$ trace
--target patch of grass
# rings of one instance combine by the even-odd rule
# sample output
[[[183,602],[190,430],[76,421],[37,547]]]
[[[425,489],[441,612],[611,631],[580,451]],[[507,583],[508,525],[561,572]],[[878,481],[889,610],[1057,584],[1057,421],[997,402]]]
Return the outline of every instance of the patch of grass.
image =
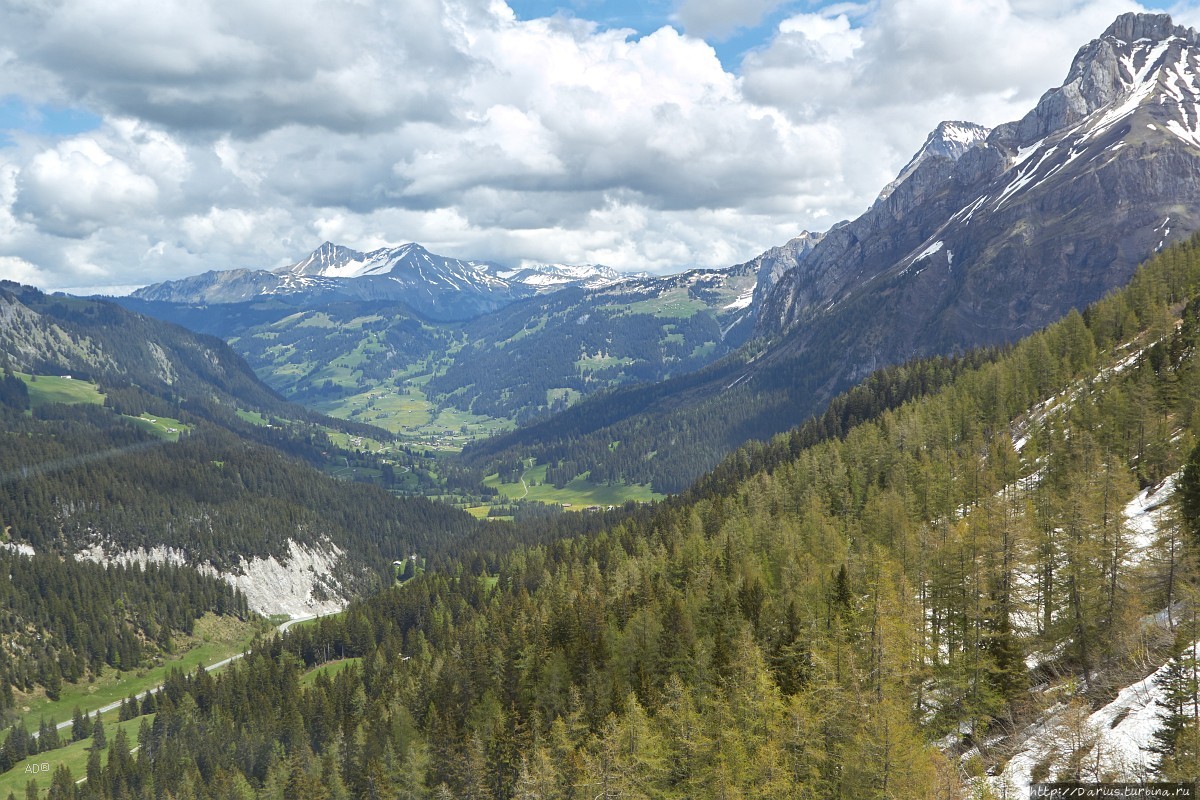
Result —
[[[546,404],[549,405],[555,402],[561,401],[565,401],[567,406],[573,405],[582,398],[582,394],[577,390],[565,387],[559,387],[546,390]]]
[[[608,485],[592,483],[585,474],[577,477],[560,489],[545,483],[546,466],[540,465],[529,470],[523,475],[529,492],[520,482],[512,483],[501,483],[497,474],[486,477],[483,484],[496,489],[508,500],[522,499],[562,505],[568,510],[579,511],[594,506],[620,505],[627,501],[648,502],[664,499],[665,495],[655,493],[649,485]]]
[[[530,326],[527,322],[525,327],[506,340],[498,342],[494,345],[498,348],[504,348],[507,344],[519,341],[527,336],[540,331],[545,327],[548,321],[549,317],[543,316],[538,319],[535,325]]]
[[[376,387],[368,390],[332,401],[315,405],[316,409],[334,417],[372,424],[398,434],[411,434],[430,423],[432,406],[420,388],[410,387],[406,394],[386,387]]]
[[[262,624],[209,614],[196,621],[192,637],[175,637],[176,653],[150,666],[122,673],[107,667],[93,682],[63,683],[58,700],[50,700],[43,692],[15,697],[17,709],[28,730],[37,730],[40,718],[61,722],[71,719],[74,707],[90,712],[161,684],[170,670],[176,668],[191,671],[200,665],[208,665],[244,651],[257,633],[263,630]]]
[[[344,323],[343,327],[351,329],[362,329],[366,324],[383,321],[385,318],[381,315],[376,314],[354,318]]]
[[[661,296],[623,305],[605,306],[604,308],[617,313],[643,314],[661,318],[687,319],[708,308],[707,304],[689,295],[687,288],[681,287],[664,292]]]
[[[88,755],[92,741],[90,737],[63,747],[32,756],[17,764],[7,772],[0,775],[0,797],[8,797],[10,793],[24,799],[27,785],[32,779],[37,781],[40,797],[47,796],[54,771],[64,764],[71,770],[73,781],[85,777]],[[138,730],[143,719],[153,722],[154,714],[117,723],[116,711],[110,719],[105,718],[105,731],[110,747],[119,728],[124,730],[131,748],[137,748]],[[59,731],[60,736],[70,737],[70,728]],[[102,756],[102,762],[108,763],[107,749]]]
[[[307,686],[313,684],[320,675],[325,674],[332,678],[338,673],[352,665],[360,664],[362,660],[360,657],[352,657],[328,662],[305,673],[300,680],[301,685]]]
[[[694,359],[696,358],[707,357],[717,348],[717,342],[705,342],[704,344],[694,347],[690,356]]]
[[[260,412],[250,411],[239,409],[235,412],[239,418],[249,423],[260,426],[265,426],[269,425],[269,421]]]
[[[191,427],[175,419],[164,417],[155,417],[143,412],[139,417],[123,416],[144,430],[164,440],[176,442],[179,440],[181,433],[190,432]]]
[[[105,397],[94,383],[67,377],[53,376],[33,376],[19,372],[14,374],[27,384],[31,405],[37,407],[53,403],[74,404],[103,404]]]
[[[613,367],[627,366],[635,362],[632,358],[611,356],[611,355],[599,353],[595,355],[585,355],[575,362],[576,369],[587,372],[592,372]]]
[[[320,328],[334,328],[338,326],[323,312],[312,312],[305,315],[303,319],[296,323],[295,327],[302,328],[307,328],[311,327]]]

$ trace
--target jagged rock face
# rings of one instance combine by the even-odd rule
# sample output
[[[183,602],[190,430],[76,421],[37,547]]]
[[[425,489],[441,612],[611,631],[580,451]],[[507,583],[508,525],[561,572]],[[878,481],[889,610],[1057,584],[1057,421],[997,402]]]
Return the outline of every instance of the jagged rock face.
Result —
[[[976,145],[985,140],[991,130],[975,123],[956,121],[946,121],[941,123],[927,138],[921,148],[901,171],[896,179],[885,187],[880,193],[879,200],[885,200],[927,160],[940,158],[955,161]]]
[[[810,253],[826,234],[803,231],[800,235],[781,246],[770,249],[751,261],[739,266],[757,276],[753,300],[753,308],[760,308],[762,300],[770,291],[784,274],[798,266],[803,259]]]
[[[1046,93],[1023,120],[1001,126],[959,154],[930,155],[857,221],[833,229],[765,298],[759,317],[759,332],[774,336],[789,333],[783,347],[803,350],[816,341],[843,341],[848,355],[845,383],[860,377],[876,365],[922,354],[1014,340],[1126,283],[1137,265],[1157,249],[1200,228],[1200,34],[1174,25],[1168,16],[1126,14],[1077,54],[1065,84]]]

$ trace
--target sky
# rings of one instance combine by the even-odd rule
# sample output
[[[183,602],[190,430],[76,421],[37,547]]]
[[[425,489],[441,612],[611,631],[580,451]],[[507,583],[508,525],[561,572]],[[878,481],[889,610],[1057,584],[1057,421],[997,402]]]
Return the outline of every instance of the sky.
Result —
[[[942,119],[968,120],[991,126],[1021,117],[1045,90],[1063,83],[1074,54],[1121,13],[1152,8],[1123,0],[790,0],[179,0],[8,0],[0,5],[0,276],[52,290],[121,293],[148,283],[233,267],[271,268],[298,261],[326,240],[363,250],[415,241],[440,254],[515,264],[524,261],[600,263],[624,270],[662,273],[740,263],[807,230],[819,231],[862,213]],[[1158,6],[1182,24],[1200,26],[1200,2]]]

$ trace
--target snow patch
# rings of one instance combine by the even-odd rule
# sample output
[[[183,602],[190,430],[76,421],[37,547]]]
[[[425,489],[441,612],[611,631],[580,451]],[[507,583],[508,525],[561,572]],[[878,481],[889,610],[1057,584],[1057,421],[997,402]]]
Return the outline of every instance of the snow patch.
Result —
[[[753,300],[754,291],[752,290],[740,295],[733,301],[723,307],[723,310],[730,311],[738,310],[746,308],[750,306]]]
[[[1091,756],[1083,761],[1095,771],[1082,777],[1085,781],[1110,780],[1115,776],[1125,780],[1142,780],[1152,775],[1154,754],[1145,749],[1151,744],[1153,734],[1161,727],[1159,701],[1164,695],[1155,682],[1168,668],[1164,665],[1153,674],[1121,690],[1113,701],[1088,716],[1086,726],[1097,738]],[[1063,707],[1058,706],[1033,728],[1021,749],[1011,758],[1002,773],[995,778],[989,779],[997,790],[1007,788],[1028,792],[1035,766],[1051,757],[1055,748],[1055,730],[1063,720]]]
[[[1131,543],[1132,549],[1128,557],[1131,563],[1139,563],[1153,544],[1169,510],[1169,502],[1181,473],[1178,472],[1166,478],[1158,485],[1145,489],[1125,506],[1124,513],[1128,527],[1133,536]]]
[[[17,543],[9,541],[0,542],[0,548],[6,549],[21,555],[28,557],[34,556],[36,552],[32,546],[24,543]]]
[[[941,240],[935,242],[924,250],[914,261],[918,261],[922,259],[933,255],[942,250],[944,246],[944,244]]]

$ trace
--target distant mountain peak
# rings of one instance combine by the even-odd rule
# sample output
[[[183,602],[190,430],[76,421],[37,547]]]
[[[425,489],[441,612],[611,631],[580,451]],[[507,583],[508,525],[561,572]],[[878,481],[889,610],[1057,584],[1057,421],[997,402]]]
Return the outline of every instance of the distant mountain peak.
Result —
[[[880,193],[879,200],[885,200],[924,163],[932,158],[948,158],[955,161],[971,148],[984,141],[992,130],[972,122],[950,120],[941,122],[927,137],[922,146],[892,182],[887,185]]]
[[[363,254],[346,247],[325,241],[306,258],[294,264],[275,270],[275,274],[284,275],[309,276],[322,276],[330,274],[330,271],[363,259]]]
[[[598,289],[629,279],[636,276],[621,273],[605,265],[593,264],[576,265],[572,264],[539,262],[526,260],[521,262],[517,267],[502,269],[496,273],[499,277],[533,287],[540,295],[567,286],[577,286],[588,289]]]

